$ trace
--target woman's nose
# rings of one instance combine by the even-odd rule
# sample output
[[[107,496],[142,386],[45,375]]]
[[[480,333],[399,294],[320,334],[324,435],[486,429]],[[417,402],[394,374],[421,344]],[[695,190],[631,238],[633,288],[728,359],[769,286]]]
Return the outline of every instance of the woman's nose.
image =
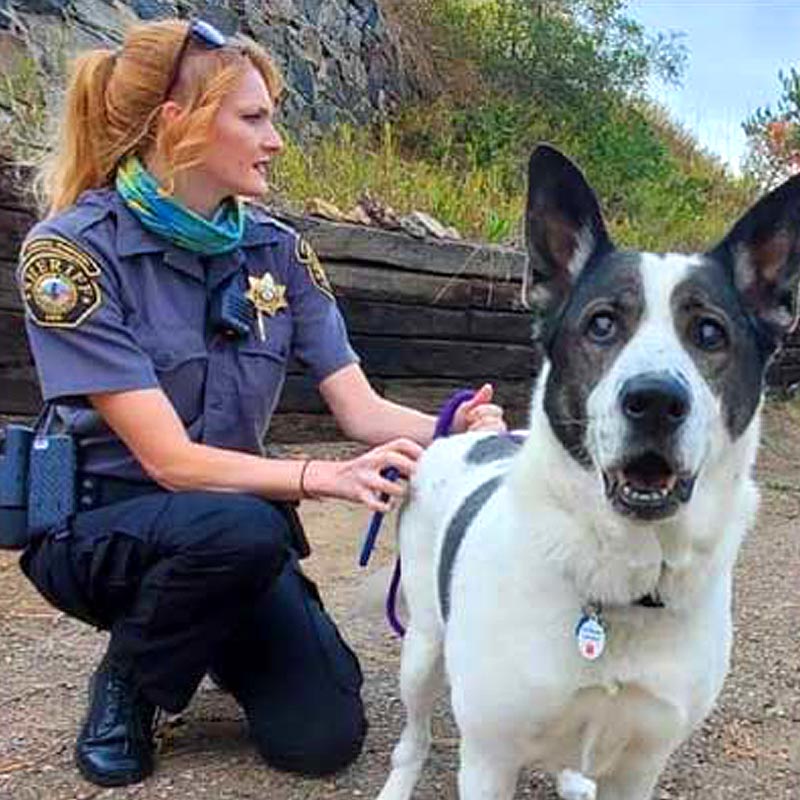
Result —
[[[270,125],[266,134],[263,144],[264,148],[270,152],[279,152],[283,149],[284,145],[283,139],[274,125]]]

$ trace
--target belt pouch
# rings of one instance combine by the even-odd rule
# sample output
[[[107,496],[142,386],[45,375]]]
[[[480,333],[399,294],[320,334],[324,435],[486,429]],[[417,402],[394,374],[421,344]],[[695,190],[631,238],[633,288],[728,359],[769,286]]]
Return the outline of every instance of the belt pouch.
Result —
[[[31,535],[46,533],[60,533],[67,529],[71,516],[75,513],[76,493],[76,447],[73,437],[68,434],[45,434],[34,437],[30,452],[28,525]]]
[[[3,442],[0,448],[0,549],[23,549],[28,543],[27,503],[29,456],[34,429],[26,426],[10,424],[6,428]]]

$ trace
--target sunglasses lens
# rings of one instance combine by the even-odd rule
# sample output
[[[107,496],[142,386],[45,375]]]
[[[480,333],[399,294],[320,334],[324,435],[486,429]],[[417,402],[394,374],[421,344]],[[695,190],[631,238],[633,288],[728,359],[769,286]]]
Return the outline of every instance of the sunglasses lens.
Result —
[[[193,20],[191,27],[191,33],[193,37],[204,44],[208,47],[216,49],[226,46],[226,37],[215,27],[209,23],[202,20]]]

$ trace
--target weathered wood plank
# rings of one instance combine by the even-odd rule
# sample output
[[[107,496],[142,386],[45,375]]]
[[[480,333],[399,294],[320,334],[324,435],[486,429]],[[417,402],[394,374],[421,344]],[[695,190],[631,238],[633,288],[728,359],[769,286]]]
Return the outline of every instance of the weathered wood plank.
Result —
[[[377,392],[388,399],[433,414],[437,413],[443,403],[456,391],[465,388],[478,388],[483,381],[465,381],[460,379],[422,378],[417,377],[389,379],[370,375],[370,382]],[[307,374],[288,374],[276,413],[328,414],[328,410],[311,379]],[[496,401],[505,407],[507,413],[513,413],[516,422],[526,418],[529,410],[533,382],[531,378],[508,380],[501,377],[490,376],[485,379],[494,385]]]
[[[267,444],[271,443],[280,444],[298,444],[307,443],[344,441],[345,438],[332,416],[320,414],[285,413],[274,416],[266,437]]]
[[[406,234],[351,224],[333,222],[317,218],[280,215],[282,219],[304,234],[322,259],[364,261],[390,265],[395,268],[403,268],[450,276],[477,277],[500,281],[520,280],[524,269],[526,256],[523,252],[503,247],[437,239],[417,239]]]
[[[22,309],[21,303],[15,282],[15,276],[16,262],[7,261],[0,258],[0,312],[9,311],[20,312]]]
[[[0,361],[0,411],[5,414],[33,415],[37,413],[42,403],[33,366],[5,362]]]
[[[0,156],[0,207],[21,211],[33,212],[35,205],[32,190],[35,171],[31,165],[17,163],[5,156]]]
[[[363,359],[364,369],[368,375],[390,378],[401,377],[458,378],[465,380],[486,380],[492,377],[501,376],[506,379],[531,377],[539,366],[538,360],[531,347],[505,343],[468,343],[429,339],[419,339],[413,342],[406,339],[385,338],[374,336],[353,335],[351,339],[354,347]]]
[[[480,342],[501,342],[523,344],[530,344],[532,337],[532,316],[526,312],[494,312],[471,308],[463,309],[439,308],[426,305],[394,303],[372,302],[359,299],[342,297],[339,304],[347,323],[348,331],[352,334],[372,334],[379,331],[381,335],[387,335],[412,338],[438,338],[452,340],[472,340]]]
[[[0,215],[0,253],[6,260],[15,260],[17,252],[26,234],[35,223],[36,219],[32,213],[8,208],[1,208]]]
[[[5,313],[0,315],[0,363],[31,363],[31,358],[25,334],[23,315],[16,313]]]
[[[441,307],[464,308],[481,308],[500,311],[512,311],[521,309],[521,298],[519,284],[475,279],[453,278],[415,273],[406,273],[388,268],[343,263],[327,262],[325,268],[338,297],[377,301],[416,303]]]

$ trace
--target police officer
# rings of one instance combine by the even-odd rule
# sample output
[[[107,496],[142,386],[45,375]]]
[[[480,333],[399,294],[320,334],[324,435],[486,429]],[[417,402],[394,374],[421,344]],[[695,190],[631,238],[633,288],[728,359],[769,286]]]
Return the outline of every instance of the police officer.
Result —
[[[326,275],[309,244],[258,206],[239,199],[264,195],[270,161],[283,147],[273,121],[281,80],[264,49],[244,38],[228,39],[203,21],[166,20],[133,27],[120,50],[91,50],[76,61],[66,97],[59,140],[46,177],[50,215],[30,232],[22,250],[18,277],[26,309],[26,325],[43,393],[78,444],[77,511],[64,528],[35,538],[22,556],[22,568],[46,599],[67,613],[110,632],[108,648],[90,683],[89,708],[76,745],[77,766],[86,778],[104,787],[139,782],[153,770],[152,726],[156,708],[183,710],[207,671],[242,704],[258,749],[271,766],[309,775],[329,774],[355,759],[365,734],[359,663],[324,609],[316,589],[297,567],[304,545],[288,502],[306,498],[341,498],[383,511],[405,489],[380,475],[390,465],[407,478],[434,428],[431,417],[380,398],[369,385],[350,345]],[[343,431],[373,448],[351,461],[279,460],[263,457],[262,440],[280,393],[290,356],[305,364]],[[502,417],[486,385],[459,413],[454,427],[503,429]]]

